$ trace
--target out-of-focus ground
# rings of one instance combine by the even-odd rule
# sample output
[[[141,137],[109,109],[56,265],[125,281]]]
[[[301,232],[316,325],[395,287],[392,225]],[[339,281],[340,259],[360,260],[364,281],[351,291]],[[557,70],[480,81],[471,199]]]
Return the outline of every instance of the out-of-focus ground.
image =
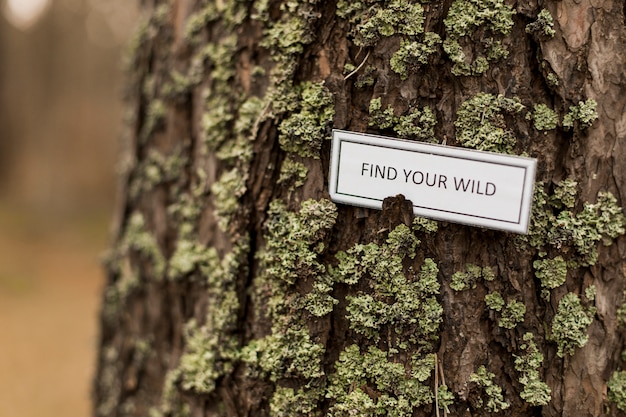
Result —
[[[115,187],[115,165],[122,128],[122,50],[138,20],[136,0],[0,0],[0,417],[74,417],[91,415],[90,392],[95,369],[100,294],[104,279],[98,258],[107,247]],[[45,5],[36,19],[37,5]]]

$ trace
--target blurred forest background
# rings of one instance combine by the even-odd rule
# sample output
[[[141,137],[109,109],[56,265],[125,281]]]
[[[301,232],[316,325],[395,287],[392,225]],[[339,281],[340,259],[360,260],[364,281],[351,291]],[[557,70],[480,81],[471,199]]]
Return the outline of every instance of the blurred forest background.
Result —
[[[98,334],[97,321],[103,277],[99,257],[107,247],[109,226],[116,186],[115,167],[123,123],[123,51],[139,19],[136,0],[0,0],[0,417],[90,416],[90,396]]]

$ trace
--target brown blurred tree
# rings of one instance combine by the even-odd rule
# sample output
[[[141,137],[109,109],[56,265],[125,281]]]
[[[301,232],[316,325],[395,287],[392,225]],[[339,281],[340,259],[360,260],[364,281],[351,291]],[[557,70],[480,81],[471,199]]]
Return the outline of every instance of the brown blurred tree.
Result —
[[[307,2],[170,0],[142,2],[148,16],[134,40],[128,108],[131,112],[115,242],[108,258],[95,403],[98,416],[316,416],[546,415],[621,415],[626,407],[622,352],[624,341],[624,220],[618,199],[626,189],[624,109],[626,103],[624,2],[575,0],[518,2],[499,0]],[[331,127],[537,157],[539,168],[530,234],[522,236],[412,217],[411,204],[399,197],[387,199],[381,212],[330,203],[327,188]]]

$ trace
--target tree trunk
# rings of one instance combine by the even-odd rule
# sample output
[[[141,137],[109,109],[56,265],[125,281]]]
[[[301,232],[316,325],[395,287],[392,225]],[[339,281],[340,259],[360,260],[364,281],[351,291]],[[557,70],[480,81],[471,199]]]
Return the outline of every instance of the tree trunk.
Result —
[[[517,2],[498,0],[320,2],[144,0],[146,16],[133,43],[128,94],[129,121],[114,244],[108,257],[95,402],[97,416],[362,416],[505,415],[586,416],[623,415],[626,408],[626,373],[621,373],[624,326],[624,222],[620,199],[626,188],[625,108],[626,104],[624,2],[579,0]],[[539,160],[530,234],[520,235],[413,217],[412,204],[400,196],[389,196],[380,212],[330,202],[327,181],[332,128],[534,157]]]

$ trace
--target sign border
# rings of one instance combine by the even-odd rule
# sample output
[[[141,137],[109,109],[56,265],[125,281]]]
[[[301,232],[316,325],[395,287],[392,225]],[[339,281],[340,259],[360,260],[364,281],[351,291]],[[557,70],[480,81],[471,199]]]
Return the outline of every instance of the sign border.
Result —
[[[415,215],[446,221],[475,226],[524,234],[528,234],[531,207],[533,198],[537,159],[512,155],[481,151],[470,149],[425,143],[364,133],[360,133],[334,129],[332,142],[329,178],[329,191],[331,199],[334,202],[381,210],[383,200],[338,192],[342,142],[347,142],[398,150],[487,163],[524,169],[524,176],[518,221],[505,220],[479,216],[472,214],[413,205]]]

